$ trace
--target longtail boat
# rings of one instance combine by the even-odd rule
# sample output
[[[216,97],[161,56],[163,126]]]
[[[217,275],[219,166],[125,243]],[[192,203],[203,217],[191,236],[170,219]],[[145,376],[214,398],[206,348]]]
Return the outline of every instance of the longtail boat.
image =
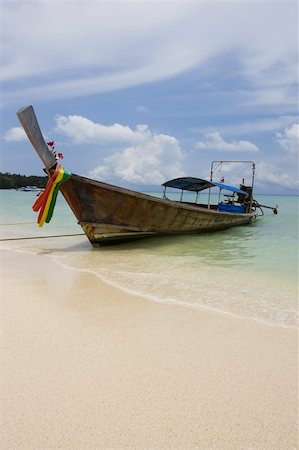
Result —
[[[163,183],[164,192],[161,198],[127,189],[73,174],[69,175],[61,185],[60,190],[73,212],[89,240],[93,246],[118,243],[153,236],[208,232],[223,230],[240,225],[248,224],[255,220],[261,207],[253,198],[253,192],[255,165],[254,161],[245,161],[252,165],[252,182],[250,186],[246,186],[243,181],[239,188],[213,181],[214,165],[222,161],[212,161],[210,180],[190,177],[177,178]],[[49,149],[43,137],[32,106],[25,106],[18,111],[17,115],[29,139],[44,165],[50,181],[57,170],[57,160],[54,154]],[[179,199],[173,201],[167,197],[170,188],[178,189],[181,194]],[[207,204],[198,203],[199,193],[204,190],[208,190],[208,200]],[[219,199],[214,205],[211,201],[211,191],[214,187],[219,189]],[[194,201],[186,200],[183,195],[186,191],[193,192],[196,197]],[[220,194],[224,191],[229,191],[224,201],[220,201]],[[276,213],[276,208],[269,207]]]

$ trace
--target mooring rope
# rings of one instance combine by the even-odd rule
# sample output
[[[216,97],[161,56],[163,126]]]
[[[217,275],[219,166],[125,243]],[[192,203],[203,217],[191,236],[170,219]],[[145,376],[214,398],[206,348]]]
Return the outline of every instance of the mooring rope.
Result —
[[[0,223],[0,226],[8,226],[23,225],[32,224],[36,224],[36,222],[20,222],[16,223]]]
[[[39,236],[27,237],[9,238],[1,238],[0,241],[7,241],[24,240],[31,240],[36,239],[51,238],[62,237],[81,236],[85,234],[83,233],[77,233],[75,234],[67,234],[55,235]]]

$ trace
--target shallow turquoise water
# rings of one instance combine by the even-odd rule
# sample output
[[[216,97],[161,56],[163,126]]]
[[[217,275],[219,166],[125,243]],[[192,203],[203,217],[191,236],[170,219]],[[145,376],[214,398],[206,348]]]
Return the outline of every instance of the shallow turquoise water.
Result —
[[[297,319],[298,234],[298,197],[290,196],[255,196],[260,203],[274,206],[279,203],[279,212],[276,216],[269,210],[265,210],[265,215],[252,224],[234,228],[222,232],[194,235],[153,238],[119,246],[93,249],[85,236],[71,236],[31,240],[1,241],[1,247],[12,250],[47,254],[62,264],[74,269],[93,272],[102,279],[123,289],[143,296],[151,300],[177,303],[194,308],[205,308],[221,312],[263,321],[267,323],[282,326],[295,326]],[[40,228],[35,225],[36,216],[31,207],[36,198],[34,192],[6,191],[0,191],[1,213],[0,231],[2,239],[10,238],[73,234],[82,232],[64,199],[60,197],[51,223]]]

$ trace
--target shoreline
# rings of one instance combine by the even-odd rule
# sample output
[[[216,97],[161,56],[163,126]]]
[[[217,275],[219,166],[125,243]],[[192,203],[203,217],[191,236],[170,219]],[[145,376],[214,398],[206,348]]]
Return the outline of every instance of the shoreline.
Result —
[[[127,295],[140,298],[146,301],[150,301],[156,303],[160,303],[171,306],[172,304],[180,307],[209,312],[226,316],[241,320],[250,320],[268,326],[288,329],[293,330],[298,330],[298,325],[296,323],[292,325],[283,323],[276,323],[266,319],[251,316],[247,316],[233,312],[202,304],[190,303],[183,301],[172,299],[165,299],[129,288],[122,285],[117,282],[113,281],[98,273],[95,270],[75,267],[65,262],[61,261],[57,255],[49,253],[48,255],[46,249],[44,253],[38,253],[38,249],[35,247],[33,251],[29,248],[15,247],[9,248],[0,248],[0,259],[1,257],[1,252],[9,252],[40,256],[48,258],[63,269],[76,272],[89,274],[97,278],[101,282],[109,286],[113,289],[120,291]],[[37,240],[41,238],[43,239],[56,238],[61,236],[54,236],[36,237]],[[78,233],[77,235],[71,234],[70,237],[85,236],[84,234]],[[253,278],[260,275],[258,274],[250,273],[250,277]],[[35,238],[29,237],[31,238],[23,238],[20,240],[26,240],[30,241]],[[85,243],[86,239],[82,239],[82,243]],[[264,276],[259,279],[263,280]]]
[[[1,402],[3,428],[1,446],[4,450],[36,448],[89,449],[97,448],[126,449],[140,448],[263,449],[295,449],[297,444],[297,334],[294,329],[272,326],[249,319],[201,309],[187,308],[180,305],[150,301],[126,292],[106,283],[93,274],[66,268],[46,256],[12,252],[5,249],[1,258],[2,359]]]
[[[22,238],[21,241],[25,240],[29,242],[33,239],[37,241],[41,238],[45,243],[42,250],[35,245],[31,248],[30,246],[18,247],[12,241],[12,247],[5,247],[0,248],[0,252],[12,252],[17,254],[41,256],[45,256],[63,269],[80,273],[90,274],[95,277],[101,282],[108,285],[112,288],[122,292],[126,295],[141,298],[147,301],[164,304],[169,306],[174,305],[195,310],[214,313],[242,320],[250,320],[268,326],[294,330],[298,330],[298,312],[291,311],[295,317],[287,321],[282,314],[283,320],[278,322],[276,317],[272,318],[265,318],[252,315],[245,315],[244,312],[233,311],[212,306],[204,303],[200,304],[172,298],[168,297],[163,298],[152,293],[141,292],[136,289],[125,286],[119,282],[107,277],[93,269],[76,267],[60,258],[58,255],[52,252],[53,244],[53,239],[61,236],[53,235],[55,236],[45,236],[33,238]],[[249,286],[251,282],[256,285],[260,284],[260,289],[264,289],[265,285],[265,275],[259,273],[249,272],[246,281]],[[87,242],[84,234],[79,233],[69,235],[73,240],[71,245],[90,246]],[[284,286],[283,294],[296,299],[297,285],[293,279],[292,282]],[[271,278],[269,274],[266,274],[267,285],[268,289],[272,289],[281,290],[281,285],[279,281]],[[219,268],[222,272],[222,280],[224,276],[229,278],[231,275],[226,268]],[[233,291],[230,291],[232,296],[236,296],[236,292],[237,286],[233,285]],[[249,302],[255,298],[250,292]],[[218,277],[221,272],[219,270]]]
[[[89,274],[97,278],[100,282],[105,284],[118,291],[122,292],[126,295],[136,297],[146,301],[168,305],[171,307],[172,305],[184,308],[192,309],[205,312],[227,316],[236,319],[248,321],[247,320],[256,322],[266,326],[288,329],[298,331],[298,325],[290,325],[274,323],[257,317],[246,316],[228,311],[222,310],[201,304],[201,305],[181,301],[172,299],[164,299],[143,293],[138,292],[120,285],[91,270],[73,267],[61,261],[52,255],[48,256],[59,266],[66,270]]]

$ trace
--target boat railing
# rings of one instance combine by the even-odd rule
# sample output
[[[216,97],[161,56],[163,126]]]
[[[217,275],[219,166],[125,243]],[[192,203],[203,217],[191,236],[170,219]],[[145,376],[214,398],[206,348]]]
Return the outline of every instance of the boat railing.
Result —
[[[251,180],[251,196],[249,204],[249,211],[251,211],[252,205],[252,194],[254,185],[255,175],[255,168],[256,166],[254,161],[252,160],[215,160],[211,162],[210,177],[210,181],[212,182],[213,180],[214,172],[219,171],[223,165],[224,164],[250,164],[252,173]],[[208,203],[210,206],[210,200],[211,188],[209,188],[209,198]],[[243,185],[244,183],[244,178],[242,183]],[[215,164],[217,164],[216,168],[215,169]],[[240,185],[240,189],[242,189],[241,187]]]

